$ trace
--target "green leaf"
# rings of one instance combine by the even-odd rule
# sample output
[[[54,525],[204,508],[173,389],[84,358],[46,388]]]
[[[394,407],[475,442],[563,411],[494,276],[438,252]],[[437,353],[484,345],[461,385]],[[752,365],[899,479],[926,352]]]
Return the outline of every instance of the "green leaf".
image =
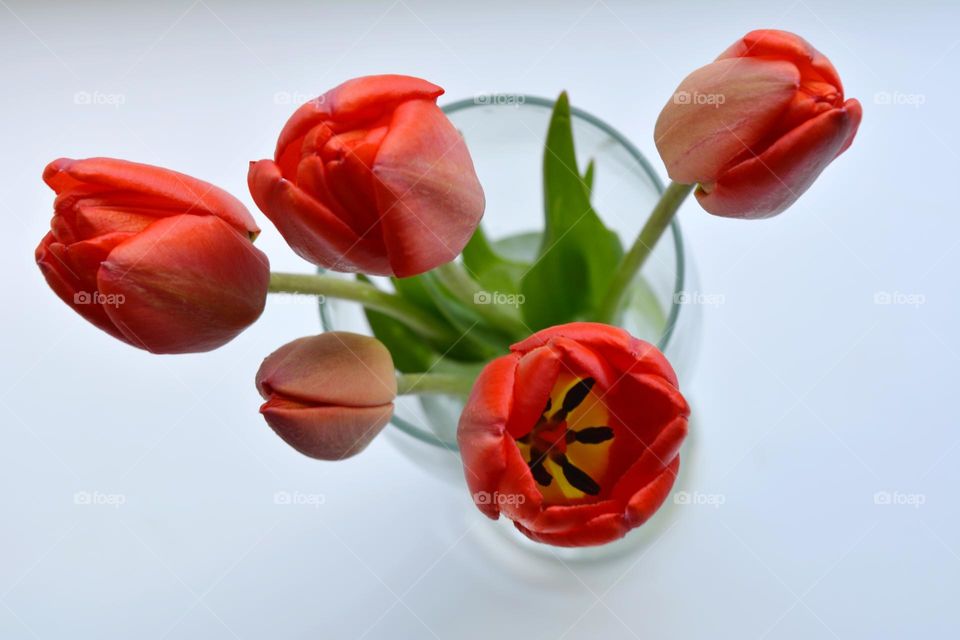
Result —
[[[587,189],[588,197],[592,195],[594,173],[595,169],[595,163],[592,158],[588,163],[588,164],[583,177],[583,181]]]
[[[581,175],[576,158],[569,101],[565,91],[557,100],[548,130],[543,163],[544,179],[545,228],[538,259],[522,279],[521,292],[526,298],[522,308],[526,322],[535,330],[575,320],[585,316],[598,304],[623,254],[619,237],[605,226],[590,204],[590,192],[594,178],[593,162],[588,165],[585,174]]]
[[[375,337],[381,341],[391,353],[395,368],[401,372],[408,373],[429,371],[435,362],[440,358],[440,354],[427,345],[419,335],[402,323],[377,311],[364,309],[367,320]]]
[[[530,265],[519,261],[509,259],[496,251],[487,238],[481,226],[478,226],[462,253],[463,265],[473,278],[488,291],[509,294],[516,294],[520,292],[520,280]]]

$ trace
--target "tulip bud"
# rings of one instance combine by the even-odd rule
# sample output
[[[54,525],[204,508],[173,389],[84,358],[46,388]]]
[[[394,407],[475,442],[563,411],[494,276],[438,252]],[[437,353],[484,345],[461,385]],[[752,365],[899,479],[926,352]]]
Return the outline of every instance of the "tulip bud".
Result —
[[[315,336],[301,338],[283,346],[265,359],[256,376],[257,389],[266,401],[259,410],[272,429],[293,448],[307,456],[325,460],[338,460],[355,455],[364,449],[391,419],[397,388],[394,367],[390,353],[382,343],[371,337],[345,332],[330,332]]]
[[[762,30],[750,32],[711,63],[685,77],[661,113],[655,127],[655,143],[672,180],[686,184],[700,183],[695,195],[705,210],[720,216],[744,218],[766,218],[784,211],[813,183],[822,171],[852,143],[862,117],[862,107],[856,99],[845,100],[841,80],[830,61],[799,36],[784,31]]]
[[[562,546],[600,545],[618,538],[645,522],[665,501],[679,470],[679,449],[687,433],[688,405],[678,389],[676,376],[664,356],[652,345],[634,338],[620,328],[594,323],[574,323],[548,328],[511,347],[511,353],[489,363],[477,379],[459,422],[458,437],[467,483],[478,508],[491,518],[507,515],[521,532],[536,541]]]
[[[250,191],[259,208],[268,216],[298,255],[324,268],[339,271],[406,277],[427,271],[455,258],[471,237],[484,211],[484,196],[462,137],[435,103],[443,89],[421,79],[406,76],[384,75],[353,79],[298,108],[279,136],[274,159],[251,163],[248,179]]]
[[[206,352],[227,343],[258,318],[264,307],[269,278],[269,259],[251,244],[259,230],[246,208],[232,196],[210,184],[167,169],[108,158],[77,160],[62,158],[48,164],[42,178],[57,194],[51,228],[35,251],[36,260],[49,285],[60,298],[91,323],[120,340],[154,353]]]

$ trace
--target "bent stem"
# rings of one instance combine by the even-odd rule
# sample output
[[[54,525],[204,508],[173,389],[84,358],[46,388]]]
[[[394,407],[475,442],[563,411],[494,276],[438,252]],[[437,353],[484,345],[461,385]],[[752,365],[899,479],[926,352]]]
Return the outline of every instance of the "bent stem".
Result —
[[[663,193],[630,249],[624,256],[613,276],[608,289],[597,310],[596,320],[608,324],[613,322],[623,302],[623,296],[655,246],[673,219],[680,206],[692,190],[694,185],[671,182]]]
[[[397,375],[397,381],[398,395],[421,394],[439,394],[468,395],[474,383],[474,378],[470,376],[448,373],[408,373]]]
[[[354,301],[370,309],[378,311],[403,323],[424,336],[443,342],[455,342],[460,338],[445,325],[439,322],[430,314],[397,295],[381,290],[371,284],[322,275],[282,273],[272,272],[270,276],[269,291],[273,293],[289,293],[322,296]]]

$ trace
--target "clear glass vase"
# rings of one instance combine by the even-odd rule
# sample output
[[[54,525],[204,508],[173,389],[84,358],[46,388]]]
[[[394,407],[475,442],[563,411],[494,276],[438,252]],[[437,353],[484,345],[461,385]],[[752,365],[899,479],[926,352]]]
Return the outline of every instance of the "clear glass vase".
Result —
[[[485,232],[503,251],[516,254],[534,253],[543,224],[542,157],[553,101],[532,96],[512,95],[463,100],[443,108],[464,137],[486,196]],[[679,225],[674,221],[629,289],[622,314],[616,323],[635,336],[657,344],[676,369],[683,390],[698,350],[700,310],[691,293],[697,291],[696,273],[685,249]],[[580,171],[591,158],[595,163],[592,204],[607,226],[619,234],[625,247],[631,244],[664,189],[662,183],[640,152],[621,134],[598,118],[573,108],[573,129]],[[437,479],[464,487],[465,504],[472,508],[457,450],[456,429],[463,401],[455,396],[427,395],[398,397],[393,418],[385,432],[401,452]],[[648,523],[628,534],[624,540],[595,548],[573,549],[548,549],[523,537],[504,519],[493,529],[528,549],[569,560],[604,557],[643,547],[670,523],[677,500],[670,498]],[[320,313],[323,329],[371,333],[360,305],[335,299],[321,300]],[[694,452],[695,432],[693,428],[681,452],[681,469],[673,495],[690,485],[690,470],[696,466]],[[378,285],[389,289],[389,280],[377,280]]]

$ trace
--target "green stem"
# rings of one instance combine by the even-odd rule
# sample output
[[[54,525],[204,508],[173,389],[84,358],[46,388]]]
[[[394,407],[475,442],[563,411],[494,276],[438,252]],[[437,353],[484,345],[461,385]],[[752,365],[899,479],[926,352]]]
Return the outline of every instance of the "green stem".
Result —
[[[623,296],[660,238],[670,224],[683,201],[693,189],[694,185],[671,182],[663,193],[629,251],[625,254],[612,278],[608,289],[597,311],[596,321],[612,324],[623,302]]]
[[[272,272],[270,278],[269,291],[275,293],[288,293],[323,296],[354,301],[370,309],[378,311],[403,323],[424,336],[446,343],[455,342],[459,337],[446,326],[439,322],[429,313],[397,295],[381,290],[371,284],[323,275],[280,273]]]
[[[494,298],[501,292],[493,292],[483,289],[460,264],[451,262],[436,268],[433,272],[439,281],[453,296],[492,326],[500,329],[515,340],[523,339],[531,333],[527,326],[521,321],[518,307],[501,304]]]
[[[468,395],[474,383],[474,378],[469,376],[445,373],[407,373],[397,375],[398,395],[417,394],[439,394]]]

